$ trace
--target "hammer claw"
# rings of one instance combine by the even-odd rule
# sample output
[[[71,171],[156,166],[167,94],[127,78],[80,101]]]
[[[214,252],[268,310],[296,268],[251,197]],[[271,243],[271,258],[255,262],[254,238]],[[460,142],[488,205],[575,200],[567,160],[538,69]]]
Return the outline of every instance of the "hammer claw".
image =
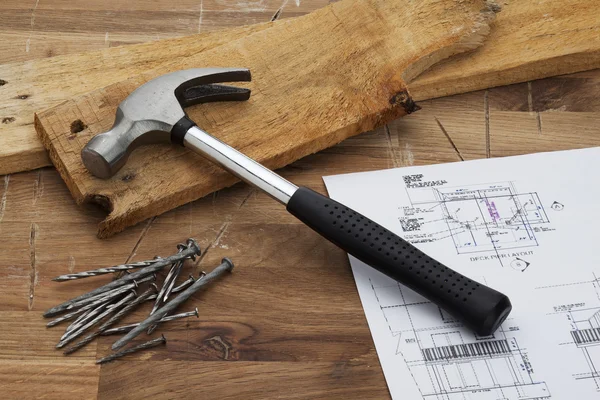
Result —
[[[187,107],[198,104],[210,102],[231,101],[244,101],[249,99],[251,93],[250,89],[242,88],[231,86],[215,84],[207,84],[187,88],[183,93],[183,98],[179,100],[183,107]]]

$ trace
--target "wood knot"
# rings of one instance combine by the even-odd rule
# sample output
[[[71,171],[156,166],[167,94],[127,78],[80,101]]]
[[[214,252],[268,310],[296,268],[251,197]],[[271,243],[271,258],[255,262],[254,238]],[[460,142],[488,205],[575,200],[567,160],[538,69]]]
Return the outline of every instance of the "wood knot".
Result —
[[[7,84],[8,82],[2,79],[0,79],[0,86],[3,86]]]
[[[2,119],[2,123],[4,124],[8,124],[14,122],[16,119],[13,117],[6,117]]]
[[[410,114],[421,109],[421,107],[417,105],[407,91],[403,89],[403,91],[397,93],[391,97],[389,101],[392,106],[400,106],[405,110],[406,114]]]
[[[203,340],[209,345],[214,348],[215,345],[222,351],[223,355],[222,359],[224,360],[228,360],[230,355],[230,352],[232,348],[232,345],[221,337],[222,336],[217,335],[210,338]]]
[[[125,182],[128,182],[134,179],[136,175],[133,173],[129,173],[131,174],[127,174],[122,177],[121,180]]]
[[[74,134],[81,132],[86,129],[87,129],[88,126],[85,124],[79,119],[74,121],[73,121],[70,126],[70,131],[73,135]]]

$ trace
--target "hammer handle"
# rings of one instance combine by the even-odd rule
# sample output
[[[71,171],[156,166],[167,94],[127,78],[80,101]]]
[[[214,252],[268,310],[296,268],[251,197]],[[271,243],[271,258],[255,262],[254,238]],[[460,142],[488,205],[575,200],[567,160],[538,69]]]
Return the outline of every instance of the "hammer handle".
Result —
[[[491,335],[508,315],[512,308],[509,297],[491,288],[470,279],[435,260],[395,234],[350,208],[308,188],[300,187],[291,198],[287,205],[288,211],[314,230],[333,243],[358,259],[401,283],[438,305],[478,334],[484,336]]]
[[[414,290],[451,314],[480,335],[491,335],[511,311],[511,303],[506,295],[464,276],[433,259],[403,239],[355,211],[329,198],[303,187],[299,188],[272,171],[193,125],[189,128],[183,138],[184,146],[211,160],[246,182],[262,190],[286,206],[289,212],[324,237],[358,259]]]

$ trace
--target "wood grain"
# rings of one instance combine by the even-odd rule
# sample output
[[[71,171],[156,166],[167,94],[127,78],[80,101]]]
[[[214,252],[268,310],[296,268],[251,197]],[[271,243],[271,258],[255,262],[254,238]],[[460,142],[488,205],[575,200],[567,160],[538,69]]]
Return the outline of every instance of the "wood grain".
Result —
[[[263,29],[265,25],[253,25],[222,32],[215,32],[196,35],[193,42],[189,43],[189,38],[180,38],[133,46],[115,47],[93,52],[31,61],[23,63],[0,66],[0,77],[5,83],[0,88],[3,100],[0,109],[0,141],[2,149],[0,155],[0,174],[42,167],[50,164],[46,151],[37,136],[34,135],[33,118],[34,112],[60,102],[69,97],[76,95],[129,78],[141,70],[151,69],[166,63],[172,63],[184,56],[191,56],[227,43],[242,34],[247,34]]]
[[[105,240],[95,238],[96,226],[104,214],[94,206],[77,207],[55,169],[47,169],[11,175],[7,187],[0,179],[0,197],[6,194],[0,229],[2,300],[0,319],[8,332],[0,344],[2,385],[9,388],[9,398],[63,397],[68,398],[210,398],[225,399],[254,398],[268,399],[285,398],[390,398],[355,288],[346,255],[300,223],[265,195],[240,184],[187,204]],[[326,175],[460,160],[459,153],[466,159],[515,154],[585,145],[600,145],[600,105],[592,100],[598,95],[599,72],[590,72],[423,102],[424,109],[371,132],[353,137],[335,146],[302,159],[280,170],[285,178],[325,193],[321,176]],[[174,252],[175,244],[189,236],[196,237],[208,253],[199,265],[186,265],[186,272],[209,270],[226,255],[236,262],[235,272],[182,306],[182,311],[198,306],[201,317],[164,325],[157,334],[164,333],[169,342],[166,347],[134,355],[98,368],[91,363],[107,354],[113,338],[105,338],[68,358],[52,348],[62,328],[46,329],[40,314],[45,309],[107,281],[108,277],[85,281],[58,283],[49,280],[58,274],[109,265],[126,259],[141,260]],[[494,122],[518,120],[540,112],[542,119],[555,115],[580,127],[571,142],[560,142],[553,149],[553,137],[562,129],[551,121],[544,124],[541,136],[535,123],[523,125],[519,129]],[[30,266],[30,225],[38,225],[34,266]],[[491,146],[486,148],[486,113],[490,126]],[[497,140],[512,131],[511,146]],[[34,287],[33,307],[29,313],[29,285]],[[128,318],[129,323],[142,318],[147,308]],[[441,122],[449,136],[443,134],[435,118]],[[38,279],[29,279],[34,267]],[[540,107],[529,112],[529,103]]]
[[[599,28],[595,12],[595,0],[542,0],[534,4],[526,2],[505,2],[487,44],[479,51],[459,56],[438,66],[411,83],[410,88],[414,98],[420,100],[595,68],[599,66],[598,40],[594,40]],[[115,0],[101,2],[82,0],[62,4],[59,8],[63,21],[80,23],[77,19],[84,9],[92,8],[95,12],[83,20],[103,28],[82,34],[64,27],[54,9],[56,0],[50,5],[35,8],[33,0],[29,5],[11,0],[0,5],[6,20],[16,28],[5,35],[11,51],[0,52],[0,63],[37,56],[44,57],[71,53],[76,50],[95,49],[211,30],[220,27],[263,22],[273,19],[297,16],[327,5],[327,0],[302,1],[293,6],[286,1],[282,3],[267,1],[240,4],[231,2],[204,0],[201,8],[196,1],[178,3],[165,8],[160,5],[150,7],[136,1],[128,7],[129,13],[115,12],[123,7]],[[181,40],[166,39],[149,44],[127,46],[114,51],[109,49],[83,55],[67,55],[49,60],[36,60],[0,66],[0,78],[11,83],[0,98],[1,119],[8,121],[0,126],[0,174],[32,169],[51,164],[33,129],[33,113],[55,105],[64,100],[91,90],[100,88],[187,55],[186,50],[177,44]],[[207,43],[211,38],[232,40],[248,33],[242,29],[225,31],[209,36],[200,35],[181,39],[191,48],[200,45],[210,47]],[[182,16],[189,20],[190,15],[198,16],[197,28],[191,23],[183,24],[183,31],[178,23]],[[160,33],[153,29],[153,24],[137,23],[146,19],[154,21],[161,20]],[[30,43],[29,47],[17,52],[11,48],[15,42]],[[271,25],[260,25],[250,29],[266,29]],[[46,22],[42,27],[36,24],[42,17]],[[133,17],[142,10],[143,19]],[[28,98],[20,98],[21,94],[29,94]]]
[[[75,399],[154,398],[274,399],[294,396],[298,399],[331,398],[390,398],[353,282],[346,255],[303,226],[269,198],[241,183],[177,208],[108,239],[98,240],[94,233],[105,212],[92,205],[77,206],[55,169],[43,169],[0,177],[0,317],[4,330],[0,345],[0,382],[4,399],[60,398]],[[285,178],[325,193],[321,176],[402,166],[459,161],[458,152],[466,159],[600,145],[600,71],[593,71],[422,102],[423,110],[299,160],[279,170]],[[188,265],[189,270],[211,269],[225,255],[236,261],[236,272],[181,308],[199,307],[201,318],[159,328],[169,341],[165,349],[142,353],[97,368],[93,362],[106,354],[111,341],[106,338],[67,358],[52,348],[62,328],[46,329],[40,314],[46,308],[98,285],[102,280],[64,284],[49,281],[54,275],[173,253],[177,243],[192,235],[209,252],[199,265]],[[97,45],[82,32],[35,36],[28,57],[46,56],[36,48],[71,51]],[[2,57],[23,53],[31,22],[24,17],[23,25],[8,33],[0,28]],[[243,360],[224,361],[224,346],[207,334],[223,326],[220,338],[235,345],[233,353]],[[41,0],[37,11],[70,6],[77,1]],[[543,124],[540,135],[536,122],[504,128],[502,121],[536,119],[539,112]],[[216,21],[231,23],[245,18],[245,9],[238,8]],[[144,2],[148,10],[175,7],[181,2]],[[13,2],[30,11],[35,2]],[[455,147],[441,131],[434,117],[442,123]],[[36,240],[30,244],[32,225],[38,226]],[[296,10],[295,2],[289,2],[284,10]],[[553,139],[571,134],[572,141]],[[128,40],[144,40],[131,32]],[[227,8],[236,9],[236,4],[222,2]],[[94,1],[85,1],[85,7],[94,7]],[[98,8],[112,0],[97,1]],[[259,3],[247,2],[249,8]]]
[[[248,85],[254,93],[249,102],[215,104],[193,107],[187,110],[192,120],[212,134],[270,168],[280,168],[300,158],[336,144],[348,137],[373,128],[415,110],[404,83],[404,78],[414,76],[440,59],[479,46],[489,30],[487,23],[495,14],[479,0],[460,3],[435,0],[406,6],[402,1],[380,1],[361,2],[345,0],[296,19],[281,21],[278,25],[197,55],[192,55],[178,64],[178,68],[224,65],[242,65],[252,70],[253,82]],[[100,180],[90,175],[82,165],[80,151],[93,135],[108,130],[113,123],[116,107],[126,96],[143,83],[171,69],[166,67],[79,97],[36,115],[36,127],[54,162],[78,203],[92,200],[105,204],[112,211],[99,227],[99,237],[108,237],[132,225],[237,182],[235,178],[201,157],[170,145],[148,147],[135,152],[121,171],[110,180]],[[419,38],[409,44],[396,40],[407,35]],[[72,132],[74,121],[86,127],[82,132]]]
[[[53,106],[67,99],[114,83],[162,65],[172,64],[178,60],[269,27],[268,22],[277,14],[276,19],[299,16],[328,4],[328,0],[312,0],[288,6],[277,1],[267,0],[256,3],[239,4],[232,1],[185,1],[165,6],[162,1],[149,6],[144,2],[128,2],[126,9],[119,0],[96,1],[84,0],[65,2],[57,0],[29,3],[11,0],[0,4],[0,63],[10,63],[0,66],[0,82],[5,82],[0,89],[0,174],[22,171],[51,165],[46,151],[36,135],[33,125],[33,113]],[[82,50],[96,50],[81,54],[74,53]],[[151,42],[125,46],[121,45],[141,42]],[[246,27],[236,27],[245,24],[254,24]]]
[[[415,100],[428,99],[508,84],[564,74],[600,67],[600,20],[598,16],[598,3],[593,0],[567,2],[551,0],[541,0],[534,2],[512,1],[503,5],[494,24],[487,44],[475,52],[454,58],[441,63],[422,74],[410,87]]]

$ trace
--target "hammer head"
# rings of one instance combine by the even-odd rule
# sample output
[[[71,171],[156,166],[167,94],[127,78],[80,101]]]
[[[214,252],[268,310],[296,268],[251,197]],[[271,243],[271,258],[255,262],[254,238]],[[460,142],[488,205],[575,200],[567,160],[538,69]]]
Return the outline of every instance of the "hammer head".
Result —
[[[161,76],[142,85],[129,95],[118,107],[114,124],[111,129],[92,138],[83,149],[81,154],[84,165],[94,176],[105,179],[113,176],[125,164],[130,153],[140,145],[165,142],[170,142],[172,128],[187,115],[182,108],[196,104],[218,101],[236,101],[247,100],[251,94],[249,89],[216,84],[220,82],[251,81],[249,69],[233,68],[201,68],[178,71]]]

